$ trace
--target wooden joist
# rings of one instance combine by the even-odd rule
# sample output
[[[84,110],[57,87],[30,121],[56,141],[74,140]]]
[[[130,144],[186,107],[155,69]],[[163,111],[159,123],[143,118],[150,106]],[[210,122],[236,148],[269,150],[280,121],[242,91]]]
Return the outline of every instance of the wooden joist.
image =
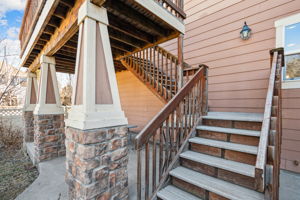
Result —
[[[117,16],[125,22],[133,25],[137,27],[137,29],[141,29],[146,32],[156,36],[165,37],[168,35],[168,31],[166,29],[155,23],[151,20],[142,14],[136,11],[127,5],[123,3],[119,0],[117,4],[112,1],[108,1],[105,4],[107,11]]]
[[[145,32],[140,30],[133,26],[127,23],[122,22],[122,21],[112,14],[110,13],[108,13],[109,25],[109,27],[115,30],[123,33],[127,35],[135,38],[144,42],[148,43],[152,43],[155,41],[155,37]]]

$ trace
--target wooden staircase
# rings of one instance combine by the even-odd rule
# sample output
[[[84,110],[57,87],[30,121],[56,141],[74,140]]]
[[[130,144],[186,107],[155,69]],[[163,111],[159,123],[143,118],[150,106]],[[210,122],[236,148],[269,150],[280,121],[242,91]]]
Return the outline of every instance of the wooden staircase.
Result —
[[[248,200],[257,199],[264,199],[264,194],[255,191],[256,187],[255,182],[255,166],[261,127],[263,119],[263,114],[241,113],[208,113],[208,115],[203,117],[202,126],[197,126],[195,137],[189,139],[189,149],[180,154],[180,165],[169,172],[171,178],[169,186],[158,192],[158,198],[165,200],[170,200],[175,198],[168,194],[175,190],[182,190],[182,192],[187,192],[194,195],[193,199],[233,199],[237,200],[243,199]],[[183,197],[178,199],[184,199],[184,195]]]
[[[237,200],[278,200],[280,160],[281,132],[281,68],[284,62],[283,57],[283,49],[276,49],[271,51],[271,71],[264,113],[240,113],[208,112],[207,101],[207,68],[204,64],[187,83],[177,91],[160,113],[155,116],[136,138],[137,162],[137,199],[185,200],[197,200],[201,199],[220,200],[230,199]],[[143,61],[134,58],[130,58],[126,61],[130,63],[139,62],[146,63],[146,68],[142,68],[144,72],[148,69],[155,69],[153,62]],[[150,72],[150,81],[152,76]]]
[[[148,88],[152,91],[161,99],[165,102],[167,102],[174,97],[180,87],[189,80],[189,79],[199,68],[192,67],[185,63],[181,66],[177,57],[164,49],[158,46],[151,47],[141,50],[121,59],[120,60],[123,66],[130,71],[144,83],[148,86]]]

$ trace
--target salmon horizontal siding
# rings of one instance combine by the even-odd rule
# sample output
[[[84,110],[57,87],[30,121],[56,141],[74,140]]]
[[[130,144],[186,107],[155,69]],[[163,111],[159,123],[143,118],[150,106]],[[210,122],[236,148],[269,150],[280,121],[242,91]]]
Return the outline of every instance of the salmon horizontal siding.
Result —
[[[277,20],[300,12],[300,1],[296,0],[248,0],[185,0],[185,11],[188,17],[185,21],[186,27],[186,33],[184,37],[184,61],[193,66],[196,66],[202,63],[209,66],[208,93],[210,111],[249,112],[258,112],[263,113],[270,72],[270,59],[269,50],[275,47],[275,43],[276,37],[274,23]],[[292,165],[297,159],[300,163],[300,158],[298,153],[290,153],[296,152],[295,148],[299,141],[300,123],[300,89],[294,89],[290,90],[283,90],[282,110],[283,118],[283,147],[285,152],[282,157],[282,167],[289,170],[299,171],[299,166]],[[252,30],[252,37],[248,40],[244,41],[239,38],[239,33],[243,25],[245,20]],[[177,54],[177,40],[172,40],[161,45],[172,53]]]
[[[133,125],[137,125],[139,127],[134,131],[140,131],[157,113],[161,110],[164,105],[164,103],[154,94],[137,78],[129,71],[124,71],[122,72],[117,72],[116,74],[121,103],[122,108],[128,120],[129,124]]]
[[[281,157],[283,162],[282,167],[285,169],[293,171],[300,172],[300,165],[295,164],[300,162],[300,89],[283,89],[282,92],[282,100],[283,104],[282,115],[282,125],[283,129],[282,142],[282,155]]]

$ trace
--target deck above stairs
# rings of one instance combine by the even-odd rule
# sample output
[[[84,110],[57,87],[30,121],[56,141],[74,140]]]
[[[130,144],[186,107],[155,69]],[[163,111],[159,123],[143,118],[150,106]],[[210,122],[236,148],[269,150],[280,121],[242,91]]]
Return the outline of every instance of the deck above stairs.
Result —
[[[169,185],[158,192],[157,197],[164,200],[180,200],[213,199],[256,200],[264,199],[264,194],[256,191],[255,178],[255,164],[258,144],[261,126],[263,119],[263,114],[257,113],[241,113],[219,112],[209,112],[203,119],[203,125],[197,127],[196,133],[195,137],[189,139],[189,146],[187,150],[180,154],[179,165],[169,172],[170,180]]]

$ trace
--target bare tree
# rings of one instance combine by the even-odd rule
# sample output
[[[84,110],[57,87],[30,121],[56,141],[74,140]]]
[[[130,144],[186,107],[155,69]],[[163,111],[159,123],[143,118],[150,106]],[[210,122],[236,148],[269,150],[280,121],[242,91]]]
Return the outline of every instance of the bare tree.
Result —
[[[15,56],[18,54],[7,54],[6,51],[6,46],[4,46],[4,55],[0,57],[1,58],[2,57],[3,58],[0,66],[0,105],[5,106],[14,106],[18,105],[17,96],[22,92],[24,92],[24,87],[21,87],[25,84],[26,80],[26,77],[20,75],[24,72],[19,71],[22,69],[19,66],[19,70],[8,64],[7,57],[11,56]]]

